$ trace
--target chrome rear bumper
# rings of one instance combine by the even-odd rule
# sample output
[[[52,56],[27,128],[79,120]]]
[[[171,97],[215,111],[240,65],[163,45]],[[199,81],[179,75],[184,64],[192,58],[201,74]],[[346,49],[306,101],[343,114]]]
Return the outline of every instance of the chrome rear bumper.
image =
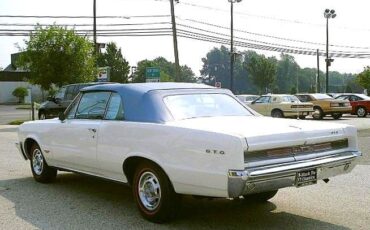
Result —
[[[356,164],[356,160],[362,155],[361,152],[343,152],[340,153],[320,158],[306,160],[280,164],[250,168],[246,168],[245,170],[229,170],[228,175],[228,191],[229,197],[237,197],[243,195],[267,191],[276,190],[282,188],[296,185],[296,173],[312,169],[317,169],[317,180],[326,179],[338,175],[350,172]]]

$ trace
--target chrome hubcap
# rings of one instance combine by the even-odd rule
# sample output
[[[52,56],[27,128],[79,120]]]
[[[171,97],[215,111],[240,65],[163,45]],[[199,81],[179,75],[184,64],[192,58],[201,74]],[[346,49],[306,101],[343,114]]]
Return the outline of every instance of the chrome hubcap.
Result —
[[[146,209],[151,211],[156,209],[160,203],[161,195],[161,189],[158,178],[152,173],[150,172],[144,172],[141,176],[139,180],[138,186],[139,196],[141,202]]]
[[[41,174],[43,170],[44,163],[43,156],[40,150],[39,149],[35,149],[33,153],[32,166],[34,171],[36,175],[41,175]]]
[[[42,113],[40,116],[40,120],[42,120],[46,119],[45,114]]]
[[[358,113],[359,116],[364,116],[365,115],[365,111],[364,108],[359,108],[357,113]]]
[[[315,118],[319,118],[321,115],[321,113],[319,109],[315,109],[313,113],[313,117]]]

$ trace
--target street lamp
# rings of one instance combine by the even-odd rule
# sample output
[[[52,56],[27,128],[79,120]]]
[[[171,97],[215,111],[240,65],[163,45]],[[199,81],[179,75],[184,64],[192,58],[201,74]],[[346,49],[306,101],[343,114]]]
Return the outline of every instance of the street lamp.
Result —
[[[333,10],[326,9],[324,12],[324,16],[326,19],[326,60],[325,58],[326,64],[326,93],[330,92],[329,91],[329,67],[334,60],[335,59],[329,59],[329,50],[328,52],[329,46],[329,31],[328,26],[329,18],[335,18],[336,16],[335,10],[331,9]]]
[[[233,93],[233,84],[234,66],[234,55],[233,38],[233,5],[234,3],[238,3],[242,1],[243,0],[228,0],[229,3],[230,1],[231,7],[231,30],[230,51],[230,89]]]

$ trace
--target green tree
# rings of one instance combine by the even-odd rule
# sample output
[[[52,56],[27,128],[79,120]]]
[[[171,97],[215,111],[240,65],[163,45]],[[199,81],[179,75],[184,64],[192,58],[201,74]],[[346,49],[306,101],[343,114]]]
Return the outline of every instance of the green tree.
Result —
[[[364,88],[368,90],[369,93],[370,91],[370,66],[368,66],[364,68],[363,72],[361,72],[361,73],[357,75],[357,79],[356,79],[358,84],[362,86]]]
[[[268,89],[271,91],[274,82],[276,77],[276,60],[274,57],[270,57],[266,58],[264,55],[257,55],[251,57],[246,67],[252,78],[253,83],[258,87],[259,91],[260,94],[264,93]]]
[[[277,63],[276,83],[277,87],[278,88],[280,93],[289,93],[294,86],[297,91],[296,85],[298,74],[298,73],[300,69],[299,65],[297,64],[293,56],[281,53],[280,58],[280,59]]]
[[[123,56],[122,53],[121,48],[117,47],[116,43],[112,42],[111,42],[107,44],[106,52],[98,55],[98,66],[102,67],[106,67],[107,66],[111,67],[110,72],[110,81],[112,82],[127,83],[130,70],[130,68],[129,64]]]
[[[151,67],[156,67],[160,68],[160,81],[163,82],[171,82],[175,81],[175,64],[166,60],[166,59],[162,57],[159,57],[153,60],[148,60],[146,59],[139,62],[138,62],[136,71],[133,80],[133,82],[145,82],[146,80],[145,71],[146,73],[146,68]],[[190,67],[189,67],[185,65],[184,66],[180,66],[180,73],[182,78],[184,82],[195,82],[194,74]]]
[[[18,64],[24,68],[30,70],[30,81],[31,83],[40,85],[43,89],[48,90],[52,84],[59,86],[66,84],[93,81],[96,77],[97,71],[95,61],[93,44],[85,37],[79,36],[72,30],[54,25],[43,28],[39,25],[35,27],[35,32],[30,35],[29,41],[25,41],[26,47],[20,57]]]
[[[230,52],[224,45],[219,48],[214,48],[206,54],[206,58],[202,58],[203,66],[200,72],[204,79],[204,83],[215,86],[215,82],[221,82],[222,88],[230,88]]]
[[[27,88],[21,87],[17,87],[17,88],[13,90],[12,95],[16,97],[18,97],[19,101],[19,103],[23,103],[24,101],[24,97],[28,96],[28,92]]]

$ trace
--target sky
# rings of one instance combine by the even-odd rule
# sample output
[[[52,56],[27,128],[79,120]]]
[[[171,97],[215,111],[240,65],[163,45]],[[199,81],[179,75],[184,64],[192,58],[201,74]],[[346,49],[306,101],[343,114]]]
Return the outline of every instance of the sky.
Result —
[[[336,10],[337,17],[329,20],[329,38],[331,46],[330,50],[342,51],[365,52],[370,53],[370,15],[368,11],[370,2],[366,0],[339,1],[335,0],[299,0],[244,0],[234,5],[234,38],[246,39],[271,44],[278,44],[293,47],[303,47],[307,49],[325,49],[326,35],[325,19],[322,12],[327,8]],[[185,29],[192,30],[188,27],[195,27],[215,33],[229,35],[230,17],[230,3],[226,0],[181,0],[175,6],[176,22],[187,27],[178,26],[178,29]],[[170,15],[170,5],[168,0],[97,0],[97,16],[123,16],[119,18],[109,19],[97,18],[97,24],[121,24],[158,22],[170,22],[170,17],[137,17],[137,16],[160,15]],[[0,0],[0,15],[19,15],[92,16],[93,10],[93,0]],[[106,43],[112,41],[116,42],[122,49],[123,56],[128,60],[131,66],[136,66],[137,62],[144,59],[153,59],[159,56],[163,56],[170,61],[174,61],[172,36],[160,36],[158,37],[98,37],[98,42]],[[220,47],[220,44],[184,38],[178,38],[180,64],[190,66],[196,75],[200,75],[199,71],[202,67],[202,59],[213,47]],[[5,68],[10,62],[10,54],[18,51],[18,46],[25,48],[24,41],[28,37],[12,37],[0,36],[0,67]],[[361,72],[365,66],[370,65],[370,59],[335,58],[330,69],[341,72],[354,73]],[[73,24],[92,24],[92,19],[51,19],[29,18],[25,19],[0,17],[0,24],[12,23]],[[293,55],[301,67],[316,67],[316,56],[300,55]],[[170,28],[170,23],[161,25],[127,26],[124,29],[163,27]],[[279,52],[255,50],[257,53],[279,57]],[[324,57],[320,57],[320,69],[324,71],[325,64]],[[16,27],[9,27],[0,26],[0,29],[15,29]],[[248,49],[236,46],[237,51],[243,51]],[[307,41],[305,43],[295,42],[291,40]],[[98,26],[98,30],[107,28],[103,26]],[[348,48],[343,46],[350,46],[359,48]],[[93,27],[83,27],[88,30]],[[285,39],[271,38],[277,37]]]

